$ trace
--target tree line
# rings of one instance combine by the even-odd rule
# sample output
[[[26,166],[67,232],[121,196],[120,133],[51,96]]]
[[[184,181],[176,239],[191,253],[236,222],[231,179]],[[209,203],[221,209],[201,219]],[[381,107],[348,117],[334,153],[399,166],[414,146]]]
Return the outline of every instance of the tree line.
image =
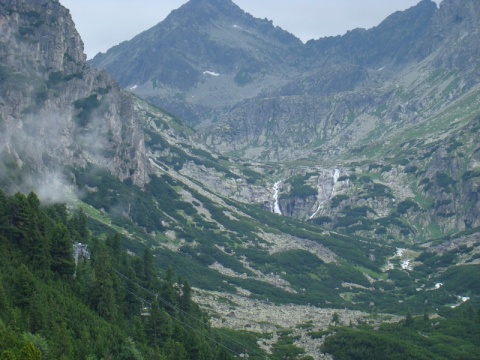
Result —
[[[7,195],[0,191],[0,360],[75,359],[95,360],[106,359],[156,359],[231,359],[232,355],[228,348],[220,343],[220,334],[209,327],[207,316],[192,299],[192,290],[187,280],[175,276],[171,268],[161,275],[154,266],[154,256],[148,247],[139,256],[126,252],[120,234],[92,236],[84,211],[69,211],[64,204],[43,206],[35,193]],[[74,244],[86,244],[90,257],[78,256],[77,265],[74,256]]]

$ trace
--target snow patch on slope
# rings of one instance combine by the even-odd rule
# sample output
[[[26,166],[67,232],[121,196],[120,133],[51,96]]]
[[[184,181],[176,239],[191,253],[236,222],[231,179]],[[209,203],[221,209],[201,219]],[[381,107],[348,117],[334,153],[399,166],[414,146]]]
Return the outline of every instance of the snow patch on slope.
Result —
[[[212,71],[204,71],[203,74],[206,75],[210,75],[216,77],[220,76],[220,74]]]

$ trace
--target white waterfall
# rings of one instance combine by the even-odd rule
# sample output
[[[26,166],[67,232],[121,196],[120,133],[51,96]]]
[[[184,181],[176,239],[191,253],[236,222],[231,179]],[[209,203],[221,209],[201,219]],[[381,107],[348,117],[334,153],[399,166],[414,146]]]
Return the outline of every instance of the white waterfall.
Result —
[[[281,181],[277,181],[273,186],[274,194],[273,199],[274,197],[274,202],[272,208],[272,212],[276,214],[282,215],[282,213],[279,204],[279,199],[278,201],[280,187]]]
[[[339,178],[340,178],[341,171],[338,169],[334,169],[336,170],[332,170],[331,175],[332,173],[332,178],[333,182],[331,194],[328,196],[325,191],[325,186],[322,186],[323,190],[323,194],[325,199],[319,203],[319,204],[316,211],[311,215],[309,219],[313,219],[319,212],[321,208],[322,205],[328,200],[332,199],[335,193],[335,188]]]

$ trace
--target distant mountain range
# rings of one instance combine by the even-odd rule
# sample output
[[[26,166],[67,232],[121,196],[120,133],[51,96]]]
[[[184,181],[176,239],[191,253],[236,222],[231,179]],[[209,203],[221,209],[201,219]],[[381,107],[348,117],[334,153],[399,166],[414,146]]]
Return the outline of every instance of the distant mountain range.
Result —
[[[302,157],[315,157],[315,153],[343,152],[368,140],[374,128],[384,127],[384,134],[374,136],[379,141],[385,135],[423,121],[443,111],[446,107],[477,87],[479,78],[477,64],[479,3],[474,1],[443,1],[439,9],[434,1],[424,0],[406,11],[393,13],[379,25],[369,30],[355,29],[342,36],[321,39],[303,44],[292,35],[264,20],[256,19],[239,8],[230,0],[217,1],[191,1],[172,13],[158,25],[94,58],[91,65],[106,70],[126,88],[198,128],[206,142],[214,149],[248,158],[270,160],[284,160]]]

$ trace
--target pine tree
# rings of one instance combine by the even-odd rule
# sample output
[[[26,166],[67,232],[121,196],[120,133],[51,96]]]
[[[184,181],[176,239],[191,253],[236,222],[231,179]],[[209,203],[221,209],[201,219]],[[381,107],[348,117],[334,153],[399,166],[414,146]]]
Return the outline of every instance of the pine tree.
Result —
[[[429,316],[428,311],[425,311],[423,317],[424,322],[427,323],[428,323],[430,319],[429,320]]]
[[[338,325],[340,321],[340,317],[338,313],[336,312],[334,312],[332,316],[331,323],[333,323],[335,327],[336,326]]]
[[[15,304],[21,308],[25,309],[31,304],[32,298],[35,291],[35,282],[34,277],[24,264],[22,264],[19,269],[17,273],[13,275],[14,282],[15,296]]]
[[[87,218],[85,213],[83,209],[79,209],[79,211],[74,214],[68,222],[69,231],[72,235],[73,240],[76,242],[86,243],[90,237],[90,235],[87,224]]]
[[[72,332],[68,327],[65,321],[62,320],[54,326],[52,333],[54,339],[56,340],[53,347],[50,351],[53,359],[66,360],[73,359],[74,349],[73,342],[74,338]]]
[[[132,326],[132,332],[133,336],[138,343],[146,344],[147,339],[146,336],[144,325],[140,316],[135,316],[133,317]]]
[[[32,296],[29,309],[29,315],[30,315],[29,319],[28,330],[32,333],[36,333],[43,330],[47,328],[47,312],[46,305],[49,301],[43,296],[44,294],[39,292],[35,292]]]
[[[150,315],[147,320],[146,327],[146,331],[148,338],[150,346],[157,346],[162,344],[170,338],[171,338],[173,331],[173,324],[171,319],[167,312],[159,306],[158,302],[155,299],[152,303],[151,308]]]
[[[413,325],[414,321],[413,316],[411,311],[409,310],[407,313],[405,320],[404,326],[409,327],[411,327]]]
[[[128,337],[125,341],[119,354],[118,357],[119,360],[143,360],[143,357],[140,352],[137,348],[135,343],[132,338]]]
[[[122,243],[121,239],[120,234],[116,232],[113,236],[109,236],[106,241],[106,243],[109,248],[111,254],[117,257],[121,255],[122,255],[123,251],[122,250]]]
[[[150,249],[146,248],[144,249],[143,260],[143,278],[145,286],[149,289],[153,289],[155,287],[156,279],[156,270],[155,268],[153,255]]]
[[[160,295],[164,300],[166,304],[166,310],[171,314],[176,312],[175,308],[178,304],[178,297],[174,287],[174,273],[173,269],[170,265],[165,273],[164,280],[161,285],[160,290]]]
[[[51,270],[65,278],[73,276],[75,265],[73,255],[73,244],[66,226],[62,224],[57,224],[53,230],[50,237]]]
[[[65,204],[56,204],[49,206],[47,210],[45,211],[47,212],[49,217],[56,223],[60,223],[64,225],[67,225],[68,221],[68,212],[67,208]]]
[[[0,277],[0,314],[5,314],[9,308],[9,307],[6,295],[5,289],[3,286],[2,280]]]
[[[47,274],[50,269],[51,264],[50,249],[50,245],[46,236],[47,228],[46,222],[47,220],[40,209],[40,201],[35,193],[31,192],[27,197],[27,201],[29,205],[29,226],[25,234],[28,249],[26,249],[27,258],[30,263],[32,268],[39,271],[43,274]]]
[[[42,356],[40,350],[36,349],[33,343],[28,343],[24,345],[24,347],[20,350],[19,357],[20,359],[25,360],[41,360]]]
[[[17,193],[9,199],[8,204],[9,224],[9,228],[8,237],[22,250],[28,249],[27,232],[30,226],[30,214],[29,210],[30,208],[29,204],[25,195],[21,193]]]
[[[135,315],[139,315],[142,305],[141,301],[138,296],[135,295],[137,290],[138,290],[138,286],[134,282],[130,281],[126,281],[125,285],[125,289],[123,301],[123,313],[127,319],[131,319]],[[135,273],[132,268],[128,268],[125,275],[130,279],[135,280]]]
[[[192,290],[190,285],[189,282],[183,279],[179,279],[178,283],[181,284],[180,306],[182,310],[188,312],[191,310],[192,304]]]
[[[7,199],[5,195],[1,189],[0,190],[0,236],[5,234],[6,229],[7,230],[8,226],[7,205]]]
[[[166,347],[166,351],[168,358],[168,359],[175,360],[186,360],[188,357],[184,347],[182,343],[175,341],[171,339],[167,342]]]
[[[117,315],[116,297],[114,291],[111,262],[105,248],[100,246],[97,252],[97,255],[94,263],[95,279],[92,290],[91,301],[92,306],[98,314],[108,320],[114,320]]]

